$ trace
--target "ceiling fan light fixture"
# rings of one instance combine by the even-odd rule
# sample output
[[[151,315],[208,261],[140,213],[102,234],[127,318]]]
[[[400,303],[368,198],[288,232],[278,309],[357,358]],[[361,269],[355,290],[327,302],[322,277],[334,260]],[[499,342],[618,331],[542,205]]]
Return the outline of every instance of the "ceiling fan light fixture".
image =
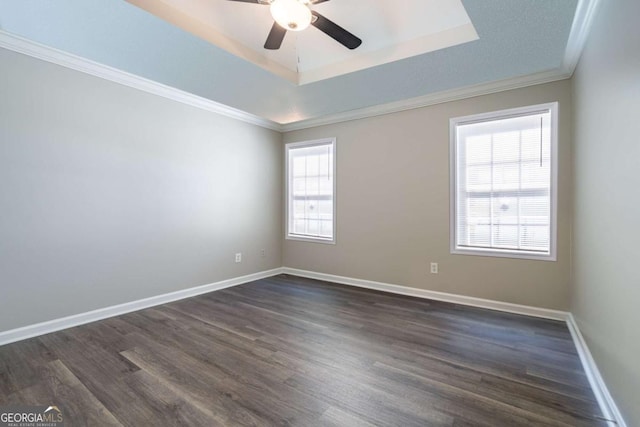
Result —
[[[271,4],[270,11],[275,21],[284,29],[292,31],[301,31],[305,29],[310,25],[312,18],[311,10],[302,1],[296,0],[274,0]]]

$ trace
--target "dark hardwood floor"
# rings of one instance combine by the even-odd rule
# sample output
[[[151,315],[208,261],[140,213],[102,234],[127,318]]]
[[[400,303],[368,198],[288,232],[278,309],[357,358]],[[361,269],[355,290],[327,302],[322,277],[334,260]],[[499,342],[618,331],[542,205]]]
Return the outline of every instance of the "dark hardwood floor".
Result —
[[[606,425],[587,381],[567,327],[563,323],[389,294],[282,275],[0,347],[0,404],[58,405],[64,414],[66,426],[159,426],[182,425],[206,426],[285,425],[308,426],[587,426]]]

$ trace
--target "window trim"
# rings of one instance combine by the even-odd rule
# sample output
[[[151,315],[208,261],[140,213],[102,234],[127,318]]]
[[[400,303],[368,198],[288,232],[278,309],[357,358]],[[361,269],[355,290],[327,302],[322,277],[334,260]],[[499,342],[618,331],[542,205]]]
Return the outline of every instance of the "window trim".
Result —
[[[284,152],[285,174],[284,178],[285,182],[285,240],[308,242],[336,245],[336,241],[337,219],[336,215],[337,209],[337,195],[336,176],[337,164],[336,137],[332,137],[306,141],[286,143]],[[289,230],[290,224],[290,204],[289,181],[289,153],[290,149],[295,148],[325,145],[331,144],[333,153],[333,166],[332,170],[333,176],[333,205],[332,238],[330,239],[320,237],[306,236],[291,234]]]
[[[502,110],[452,118],[450,120],[450,237],[450,254],[511,258],[548,261],[557,261],[557,211],[558,177],[558,102],[548,103]],[[510,249],[458,247],[456,235],[456,195],[457,185],[456,178],[457,150],[456,127],[459,125],[476,123],[526,115],[547,110],[550,114],[551,135],[550,140],[550,151],[551,155],[550,164],[551,183],[550,188],[550,237],[549,254]]]

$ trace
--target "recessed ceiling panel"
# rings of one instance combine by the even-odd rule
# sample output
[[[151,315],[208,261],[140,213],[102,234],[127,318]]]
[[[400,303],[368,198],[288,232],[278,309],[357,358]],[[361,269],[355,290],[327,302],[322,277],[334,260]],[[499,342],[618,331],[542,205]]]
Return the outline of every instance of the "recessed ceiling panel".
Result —
[[[375,0],[336,0],[319,3],[311,8],[359,37],[364,42],[357,49],[349,50],[316,28],[310,27],[300,32],[288,31],[279,50],[266,50],[263,46],[273,24],[269,6],[260,4],[225,0],[126,0],[131,3],[155,15],[275,74],[297,84],[310,83],[476,40],[478,35],[460,0],[405,0],[401,1]]]
[[[569,38],[573,28],[579,33],[592,0],[461,0],[464,10],[458,2],[423,0],[417,6],[429,4],[463,10],[480,38],[474,41],[436,50],[371,67],[366,62],[368,54],[399,55],[392,47],[386,54],[383,47],[365,52],[368,44],[401,27],[400,19],[412,19],[425,25],[441,25],[432,32],[442,37],[451,28],[453,33],[460,23],[449,13],[450,21],[434,13],[412,14],[412,0],[332,0],[313,6],[316,10],[361,37],[364,43],[353,53],[363,52],[361,57],[341,59],[334,64],[315,63],[316,69],[286,68],[287,63],[279,58],[264,56],[262,46],[272,23],[268,6],[223,0],[181,0],[178,9],[176,0],[148,0],[148,6],[155,5],[162,18],[123,0],[0,0],[0,47],[4,38],[17,37],[53,48],[53,53],[46,53],[42,58],[57,57],[56,52],[67,53],[152,81],[283,124],[319,119],[384,106],[403,105],[419,100],[480,87],[512,87],[520,82],[565,75],[565,51],[575,53],[575,42]],[[303,49],[295,43],[295,34],[287,33],[281,53],[294,49],[294,63],[299,55],[302,62],[322,60],[316,54],[322,45],[333,47],[341,55],[346,49],[315,28],[310,28],[306,34],[313,49]],[[298,86],[298,69],[303,72],[302,78],[324,73],[351,61],[364,61],[365,69]],[[255,47],[250,47],[224,34],[234,35],[237,28],[238,34],[255,33]],[[422,48],[430,40],[405,32],[409,48],[413,39]],[[358,29],[368,19],[378,19],[369,32]],[[217,15],[227,27],[215,29],[209,24]],[[208,41],[213,36],[226,43],[224,49]],[[190,15],[183,11],[195,5],[202,8]],[[253,62],[243,59],[252,54]],[[352,3],[362,6],[351,10]],[[375,12],[381,6],[384,13]]]

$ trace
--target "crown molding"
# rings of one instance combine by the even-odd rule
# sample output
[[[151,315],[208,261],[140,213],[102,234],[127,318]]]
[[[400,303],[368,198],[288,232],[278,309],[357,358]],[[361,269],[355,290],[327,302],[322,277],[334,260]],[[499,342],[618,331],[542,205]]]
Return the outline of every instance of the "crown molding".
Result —
[[[385,104],[378,105],[361,109],[352,110],[341,113],[289,123],[282,125],[282,131],[287,132],[343,122],[390,114],[463,99],[546,83],[571,78],[570,74],[561,69],[551,70],[502,80],[445,91]]]
[[[578,0],[575,14],[562,63],[560,67],[555,69],[532,74],[435,93],[413,98],[340,113],[283,124],[282,131],[287,132],[388,114],[464,99],[509,90],[571,78],[584,48],[600,0]]]
[[[571,77],[577,65],[585,46],[600,0],[579,0],[565,51],[562,67]]]
[[[276,131],[287,132],[389,114],[484,95],[571,78],[585,45],[600,0],[578,0],[576,11],[562,63],[559,68],[512,78],[454,89],[389,103],[313,118],[287,123],[278,123],[208,99],[77,56],[29,40],[0,30],[0,47],[118,83],[228,117]]]
[[[281,125],[275,122],[178,89],[101,64],[24,38],[0,29],[0,47],[91,75],[143,91],[224,116],[272,130],[281,131]]]

